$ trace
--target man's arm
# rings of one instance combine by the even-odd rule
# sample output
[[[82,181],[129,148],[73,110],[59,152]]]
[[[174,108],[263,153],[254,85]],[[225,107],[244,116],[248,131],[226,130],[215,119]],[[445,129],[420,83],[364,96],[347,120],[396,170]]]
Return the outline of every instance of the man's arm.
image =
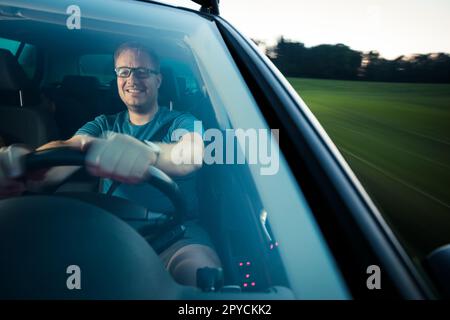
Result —
[[[176,143],[166,144],[158,144],[161,150],[155,161],[149,162],[169,175],[174,176],[184,176],[202,167],[204,147],[202,137],[197,133],[190,132],[182,136],[180,140]],[[65,146],[83,150],[94,140],[98,139],[85,135],[77,135],[68,140],[62,141],[54,141],[41,146],[36,150],[44,150],[46,149]],[[56,183],[60,181],[71,174],[79,168],[78,166],[67,166],[63,167],[52,168],[49,172],[46,179],[47,181]]]
[[[52,141],[39,147],[36,149],[37,151],[42,150],[58,147],[70,147],[82,150],[87,144],[95,138],[85,135],[77,135],[67,140],[62,140]]]
[[[158,144],[161,149],[160,154],[156,161],[155,166],[171,176],[183,176],[199,169],[202,165],[204,149],[204,144],[202,138],[198,133],[191,132],[182,136],[180,140],[176,143],[168,144]]]
[[[132,184],[141,182],[146,179],[149,165],[155,166],[171,176],[181,176],[186,175],[200,168],[202,164],[203,150],[203,142],[200,135],[196,133],[186,133],[177,143],[169,144],[159,144],[160,150],[159,154],[155,152],[153,148],[130,136],[122,134],[113,133],[105,139],[95,139],[90,143],[86,159],[86,164],[87,170],[93,175],[113,179],[124,183],[128,183]]]
[[[167,144],[158,144],[161,150],[158,156],[151,152],[143,153],[150,159],[133,159],[133,154],[138,154],[131,145],[127,143],[114,142],[108,139],[101,139],[95,138],[85,135],[77,135],[67,140],[52,141],[38,148],[37,150],[42,150],[59,147],[69,147],[81,150],[85,150],[89,146],[95,145],[97,146],[88,151],[87,160],[87,168],[93,175],[102,177],[115,179],[127,183],[136,183],[145,179],[148,165],[153,165],[160,169],[167,174],[173,176],[184,176],[200,168],[202,165],[204,146],[202,138],[198,133],[190,133],[184,134],[177,143]],[[27,188],[31,190],[36,191],[52,185],[58,184],[79,169],[79,166],[61,166],[52,168],[48,170],[43,180],[37,181],[30,180],[27,184]],[[126,150],[129,148],[131,152],[124,152],[118,159],[117,157],[122,151]],[[133,167],[130,164],[133,160],[138,164]],[[141,148],[148,148],[143,143]]]
[[[200,134],[191,132],[184,135],[177,143],[169,144],[160,144],[161,151],[158,156],[152,149],[133,137],[121,134],[115,134],[105,139],[96,138],[85,135],[78,135],[64,141],[52,141],[38,148],[40,150],[65,146],[87,151],[86,160],[86,167],[89,172],[96,176],[114,179],[126,183],[138,183],[147,178],[148,165],[154,165],[169,175],[176,176],[186,175],[200,168],[202,164],[204,146]],[[14,155],[8,151],[2,151],[0,159],[2,164],[0,172],[0,190],[7,194],[12,193],[7,189],[22,190],[17,186],[13,185],[14,179],[22,174],[19,167],[16,173],[12,174],[12,168],[21,156],[30,151],[20,148],[15,150],[24,150]],[[62,166],[52,168],[46,172],[44,179],[40,180],[28,180],[26,186],[28,190],[38,191],[48,186],[59,183],[77,170],[80,166]],[[9,170],[4,167],[11,167]]]

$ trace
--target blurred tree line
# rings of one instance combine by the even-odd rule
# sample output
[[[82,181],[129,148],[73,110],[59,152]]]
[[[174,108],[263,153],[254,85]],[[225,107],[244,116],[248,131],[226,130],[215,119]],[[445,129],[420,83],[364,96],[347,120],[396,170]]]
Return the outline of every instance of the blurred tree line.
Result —
[[[267,55],[285,76],[351,80],[362,80],[396,82],[450,83],[450,55],[443,53],[420,54],[409,56],[401,56],[393,60],[388,60],[381,57],[378,52],[374,51],[367,53],[356,51],[343,44],[331,45],[324,44],[308,48],[299,42],[287,41],[282,36],[274,47],[266,47],[262,41],[254,40],[256,44],[262,46],[265,50]]]

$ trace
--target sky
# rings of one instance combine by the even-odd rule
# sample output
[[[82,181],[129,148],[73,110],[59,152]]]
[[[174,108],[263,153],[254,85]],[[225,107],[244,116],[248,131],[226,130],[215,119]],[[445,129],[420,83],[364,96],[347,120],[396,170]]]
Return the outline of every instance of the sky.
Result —
[[[282,36],[289,40],[303,42],[307,47],[323,44],[333,44],[342,43],[356,50],[367,52],[371,50],[377,50],[384,58],[393,59],[401,55],[408,55],[418,53],[445,52],[450,53],[450,0],[220,0],[220,15],[231,23],[247,37],[264,41],[270,45],[276,43],[276,39]],[[174,5],[198,9],[199,5],[189,0],[155,0]]]

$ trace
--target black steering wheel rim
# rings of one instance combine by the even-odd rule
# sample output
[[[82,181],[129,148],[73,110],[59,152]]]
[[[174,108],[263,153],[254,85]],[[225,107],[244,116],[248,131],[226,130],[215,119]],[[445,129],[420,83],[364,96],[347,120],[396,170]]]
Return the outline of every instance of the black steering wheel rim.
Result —
[[[85,166],[85,152],[68,147],[58,147],[32,152],[24,156],[24,169],[25,173],[36,170],[57,166]],[[187,211],[186,204],[177,183],[161,170],[153,166],[149,166],[147,178],[144,182],[148,183],[156,188],[166,195],[172,203],[174,207],[173,213],[166,214],[170,217],[168,221],[171,224],[179,224],[183,222],[184,213]]]

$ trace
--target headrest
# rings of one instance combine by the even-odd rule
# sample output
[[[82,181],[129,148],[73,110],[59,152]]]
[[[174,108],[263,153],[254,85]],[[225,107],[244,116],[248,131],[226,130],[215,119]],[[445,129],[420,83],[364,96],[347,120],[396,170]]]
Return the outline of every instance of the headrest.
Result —
[[[0,49],[0,90],[17,90],[28,89],[32,87],[32,83],[25,73],[23,69],[18,62],[15,56],[8,50],[4,49]]]
[[[96,77],[90,76],[68,75],[63,78],[61,85],[61,89],[64,93],[72,96],[92,98],[92,94],[96,92],[100,88],[100,82]]]
[[[51,119],[48,114],[29,108],[21,108],[4,106],[0,106],[0,135],[7,139],[7,144],[16,143],[24,143],[33,148],[36,148],[49,141],[56,139],[56,134],[51,124]]]

